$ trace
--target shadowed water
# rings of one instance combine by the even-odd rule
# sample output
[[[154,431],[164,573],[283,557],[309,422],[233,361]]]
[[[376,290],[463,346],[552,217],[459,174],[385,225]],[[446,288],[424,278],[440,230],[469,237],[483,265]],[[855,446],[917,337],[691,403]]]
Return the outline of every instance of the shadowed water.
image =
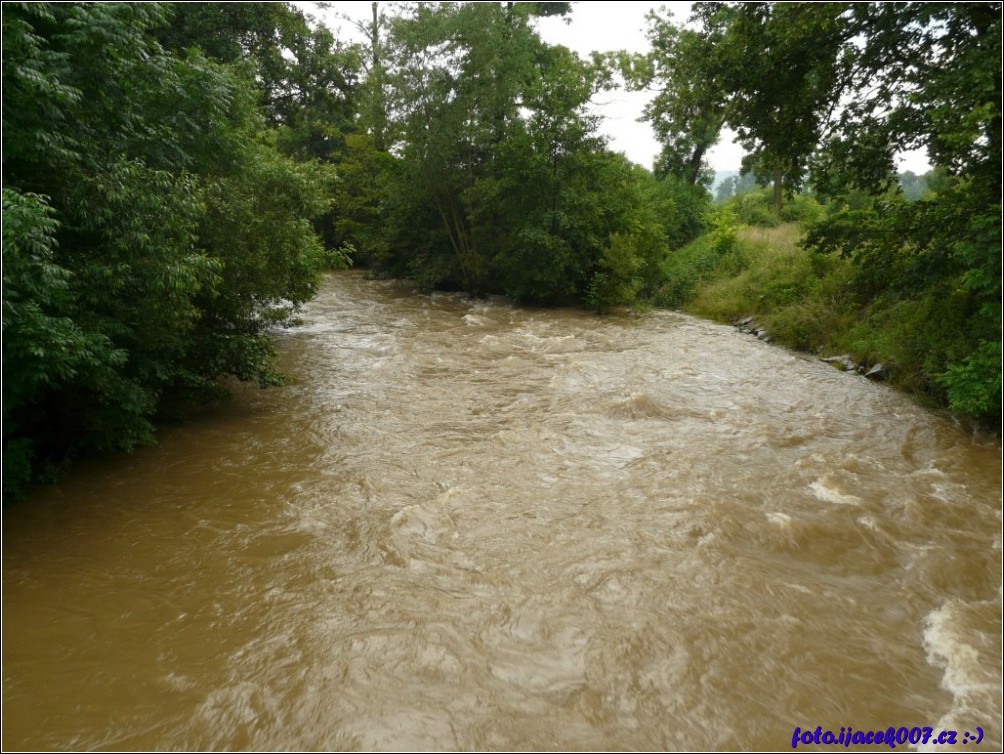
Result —
[[[163,436],[159,448],[80,467],[68,480],[3,513],[3,742],[5,749],[789,749],[794,727],[863,730],[916,725],[986,732],[981,751],[1001,746],[1001,448],[891,390],[720,326],[672,313],[600,319],[581,312],[528,310],[451,295],[420,296],[403,286],[348,274],[329,277],[300,328],[277,336],[284,365],[299,381],[276,391],[240,390],[236,399]]]

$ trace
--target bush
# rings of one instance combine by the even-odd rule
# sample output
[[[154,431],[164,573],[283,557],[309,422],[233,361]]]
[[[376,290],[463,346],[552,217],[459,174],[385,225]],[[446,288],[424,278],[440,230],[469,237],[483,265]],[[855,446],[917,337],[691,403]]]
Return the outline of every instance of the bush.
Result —
[[[761,189],[756,191],[752,191],[739,195],[727,203],[741,223],[754,226],[773,227],[779,225],[780,221],[773,211],[772,206],[772,197],[770,189]]]
[[[669,308],[681,308],[693,299],[701,285],[715,279],[718,268],[733,269],[742,265],[742,260],[732,258],[736,247],[735,227],[728,222],[729,214],[718,215],[716,227],[680,249],[670,253],[664,267],[665,281],[652,298],[654,305]]]
[[[943,372],[936,376],[938,383],[946,390],[950,405],[953,409],[975,417],[988,416],[997,417],[1001,415],[1002,407],[1001,403],[1002,383],[1001,367],[1002,355],[1001,342],[981,341],[978,347],[962,363],[952,364]]]
[[[853,287],[854,269],[849,261],[810,253],[800,247],[801,226],[788,224],[771,227],[734,227],[728,223],[729,209],[718,216],[716,229],[671,256],[667,269],[668,278],[655,301],[658,305],[675,307],[722,321],[733,321],[741,316],[754,314],[777,342],[802,349],[817,349],[829,343],[853,321],[854,300]]]
[[[818,222],[826,216],[826,209],[813,196],[806,194],[797,194],[782,204],[781,215],[781,220],[790,223],[799,223],[803,225],[808,225]]]
[[[644,284],[640,275],[644,261],[638,250],[638,240],[637,236],[613,233],[603,251],[599,269],[595,272],[589,284],[584,298],[587,305],[601,313],[615,307],[636,305],[638,294]]]

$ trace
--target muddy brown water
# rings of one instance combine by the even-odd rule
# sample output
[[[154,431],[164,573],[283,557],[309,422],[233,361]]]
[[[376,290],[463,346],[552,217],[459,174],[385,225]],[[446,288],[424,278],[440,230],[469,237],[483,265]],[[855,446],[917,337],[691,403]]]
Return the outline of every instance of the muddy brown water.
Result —
[[[420,296],[403,285],[344,274],[328,278],[300,328],[276,335],[284,365],[299,381],[276,391],[240,390],[234,400],[162,435],[160,445],[132,456],[89,464],[3,516],[3,743],[5,749],[790,749],[794,729],[921,727],[958,730],[958,740],[983,728],[982,751],[1001,747],[1001,446],[887,388],[708,322],[666,312],[603,320],[582,312],[530,310],[450,295]]]

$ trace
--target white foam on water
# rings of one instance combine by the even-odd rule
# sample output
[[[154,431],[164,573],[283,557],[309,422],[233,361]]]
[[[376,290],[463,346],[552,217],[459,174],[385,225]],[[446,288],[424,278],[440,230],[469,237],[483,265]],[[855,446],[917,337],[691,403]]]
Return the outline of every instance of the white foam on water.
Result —
[[[780,512],[770,512],[765,515],[768,521],[785,529],[790,528],[792,519],[790,515]]]
[[[928,661],[932,666],[945,669],[940,686],[953,695],[952,707],[937,722],[936,729],[947,729],[959,731],[959,737],[975,721],[987,732],[993,721],[985,719],[986,710],[995,707],[994,701],[1000,696],[998,671],[1001,659],[999,647],[994,651],[976,645],[993,643],[990,636],[967,624],[967,615],[971,610],[986,607],[987,603],[968,604],[953,599],[926,615],[923,639]],[[922,751],[934,750],[929,743]]]
[[[880,532],[881,530],[877,521],[873,516],[865,515],[867,516],[861,516],[857,518],[857,523],[875,532]]]
[[[862,505],[862,500],[855,496],[845,494],[827,485],[823,479],[818,479],[809,485],[809,488],[817,499],[834,504],[859,506]]]

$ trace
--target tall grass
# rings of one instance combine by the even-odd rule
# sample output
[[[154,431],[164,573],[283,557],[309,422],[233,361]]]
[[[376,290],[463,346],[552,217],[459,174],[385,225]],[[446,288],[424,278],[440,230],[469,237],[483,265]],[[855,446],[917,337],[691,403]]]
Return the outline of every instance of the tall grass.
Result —
[[[752,315],[777,344],[813,353],[848,354],[857,362],[867,364],[884,363],[893,383],[931,402],[947,405],[951,400],[942,380],[963,344],[960,336],[967,314],[964,297],[926,289],[905,297],[889,291],[871,294],[858,278],[859,269],[850,259],[810,252],[801,247],[802,225],[793,222],[767,226],[736,225],[736,215],[727,211],[718,217],[712,230],[671,255],[665,267],[666,282],[654,297],[654,304],[728,323]],[[985,419],[986,409],[956,408],[977,418]]]
[[[991,290],[994,280],[980,278],[982,266],[973,249],[994,249],[992,227],[987,226],[988,241],[978,234],[964,244],[948,247],[960,257],[954,263],[970,259],[974,266],[952,275],[933,274],[905,283],[898,279],[894,263],[877,278],[866,253],[856,260],[857,250],[850,249],[851,257],[808,251],[802,247],[803,228],[821,220],[827,211],[810,196],[796,196],[779,219],[770,212],[766,191],[744,194],[720,206],[710,220],[711,230],[684,247],[671,253],[663,269],[666,281],[653,297],[653,303],[725,322],[750,316],[767,329],[774,342],[804,351],[847,354],[862,364],[884,363],[892,383],[974,419],[988,427],[1001,432],[1000,311],[995,302],[980,299],[980,285]]]
[[[854,323],[856,306],[852,284],[854,271],[850,262],[843,259],[810,254],[798,245],[803,233],[799,224],[787,223],[771,227],[749,226],[719,228],[674,254],[666,270],[669,280],[655,300],[657,304],[683,309],[696,315],[727,322],[751,315],[767,328],[775,341],[794,348],[813,351],[825,348]]]

